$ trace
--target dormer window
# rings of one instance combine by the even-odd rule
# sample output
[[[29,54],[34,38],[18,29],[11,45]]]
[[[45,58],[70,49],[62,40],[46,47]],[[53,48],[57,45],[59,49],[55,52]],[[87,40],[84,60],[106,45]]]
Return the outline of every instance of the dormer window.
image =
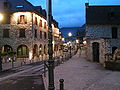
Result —
[[[26,24],[27,23],[25,15],[20,15],[18,22],[18,24]]]
[[[15,6],[18,8],[23,8],[23,6]]]
[[[108,15],[110,20],[113,20],[115,17],[115,12],[111,11],[113,12],[108,13],[110,14]]]

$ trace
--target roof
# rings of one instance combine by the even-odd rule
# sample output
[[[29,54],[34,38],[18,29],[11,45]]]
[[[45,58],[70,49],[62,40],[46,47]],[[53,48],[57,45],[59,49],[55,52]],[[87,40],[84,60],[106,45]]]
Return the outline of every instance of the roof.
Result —
[[[10,4],[10,8],[7,10],[11,12],[22,11],[34,11],[35,9],[35,8],[31,3],[26,0],[7,0]]]
[[[86,24],[91,24],[89,25],[96,24],[101,24],[105,25],[105,24],[109,25],[110,23],[110,25],[114,24],[112,25],[116,24],[114,25],[119,24],[120,24],[120,6],[119,5],[115,6],[116,5],[112,6],[90,6],[86,7]]]
[[[10,8],[5,10],[8,12],[18,12],[20,11],[25,12],[23,11],[27,12],[26,11],[34,12],[38,14],[46,19],[47,16],[46,11],[46,10],[41,8],[41,6],[34,6],[29,2],[26,0],[5,0],[10,4]],[[52,18],[52,22],[57,26],[55,27],[58,27],[58,23]]]

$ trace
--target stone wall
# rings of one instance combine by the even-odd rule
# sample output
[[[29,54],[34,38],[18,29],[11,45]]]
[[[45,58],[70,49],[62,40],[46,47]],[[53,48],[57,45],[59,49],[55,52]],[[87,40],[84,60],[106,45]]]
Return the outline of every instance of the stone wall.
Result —
[[[89,25],[87,26],[86,27],[86,37],[88,38],[87,41],[86,54],[86,58],[91,61],[93,61],[92,43],[94,42],[98,42],[100,46],[99,51],[99,55],[100,63],[103,64],[105,60],[105,54],[110,53],[112,53],[112,47],[116,47],[120,48],[120,26],[116,25],[114,26],[117,27],[118,27],[118,38],[116,39],[112,39],[111,28],[111,27],[115,27],[111,25]]]
[[[10,45],[13,49],[14,50],[16,51],[18,47],[18,46],[22,45],[26,45],[29,49],[30,52],[33,53],[33,48],[35,44],[36,44],[38,48],[37,51],[39,55],[40,48],[39,48],[42,43],[42,54],[44,54],[44,48],[45,44],[47,46],[46,51],[47,53],[48,47],[48,27],[46,28],[44,28],[44,24],[41,28],[39,25],[39,22],[41,18],[43,21],[43,23],[47,21],[43,18],[34,13],[33,15],[33,21],[34,23],[34,19],[35,19],[34,17],[36,17],[38,18],[38,25],[36,25],[33,23],[34,27],[33,25],[32,27],[32,13],[28,12],[19,12],[21,13],[17,12],[19,13],[12,13],[11,16],[10,20],[10,24],[0,24],[0,44],[1,46],[6,45]],[[21,14],[26,15],[27,15],[27,24],[18,24],[17,19],[18,21],[18,19]],[[25,29],[25,36],[27,37],[23,38],[20,38],[19,35],[19,29],[22,29],[20,28]],[[5,29],[9,29],[9,38],[3,38],[3,30]],[[59,29],[53,27],[53,32],[54,30],[53,35],[57,33],[55,32],[57,29],[58,39],[59,37]],[[37,38],[34,37],[34,29],[37,29]],[[44,37],[44,32],[46,32],[47,36],[46,40]],[[42,31],[42,40],[40,37],[40,31]],[[55,45],[57,43],[59,47],[59,41],[55,41]],[[32,29],[33,27],[33,31]],[[54,47],[54,44],[53,45]]]

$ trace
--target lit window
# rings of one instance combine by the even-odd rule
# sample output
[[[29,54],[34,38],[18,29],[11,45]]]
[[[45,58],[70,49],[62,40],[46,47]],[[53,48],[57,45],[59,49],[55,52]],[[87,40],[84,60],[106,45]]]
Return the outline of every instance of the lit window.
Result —
[[[29,56],[29,52],[28,47],[24,45],[20,45],[17,49],[17,56],[23,58],[28,58]]]
[[[42,20],[40,20],[39,26],[42,27]]]
[[[35,22],[33,22],[37,25],[38,24],[37,21],[37,17],[35,17]]]
[[[25,16],[26,15],[20,15],[20,17],[18,23],[19,24],[26,24],[27,22]]]
[[[47,26],[46,22],[44,22],[44,23],[44,27],[46,30]]]

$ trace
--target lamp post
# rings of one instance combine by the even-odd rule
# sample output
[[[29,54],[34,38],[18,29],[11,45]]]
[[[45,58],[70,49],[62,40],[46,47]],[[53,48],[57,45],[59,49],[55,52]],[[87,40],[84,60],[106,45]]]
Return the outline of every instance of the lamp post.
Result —
[[[1,52],[0,55],[0,71],[2,71],[2,61]],[[3,19],[3,14],[0,13],[0,23]],[[2,48],[1,46],[0,48]]]
[[[54,90],[55,89],[54,84],[54,66],[53,53],[53,47],[52,40],[53,42],[52,31],[52,27],[51,23],[52,15],[52,0],[47,0],[47,15],[48,29],[48,52],[49,56],[48,65],[48,82],[49,86],[48,84],[48,90]]]
[[[70,52],[70,59],[72,57],[71,54],[71,43],[69,43],[70,47],[69,46]],[[72,36],[72,33],[70,32],[68,34],[70,40]]]

